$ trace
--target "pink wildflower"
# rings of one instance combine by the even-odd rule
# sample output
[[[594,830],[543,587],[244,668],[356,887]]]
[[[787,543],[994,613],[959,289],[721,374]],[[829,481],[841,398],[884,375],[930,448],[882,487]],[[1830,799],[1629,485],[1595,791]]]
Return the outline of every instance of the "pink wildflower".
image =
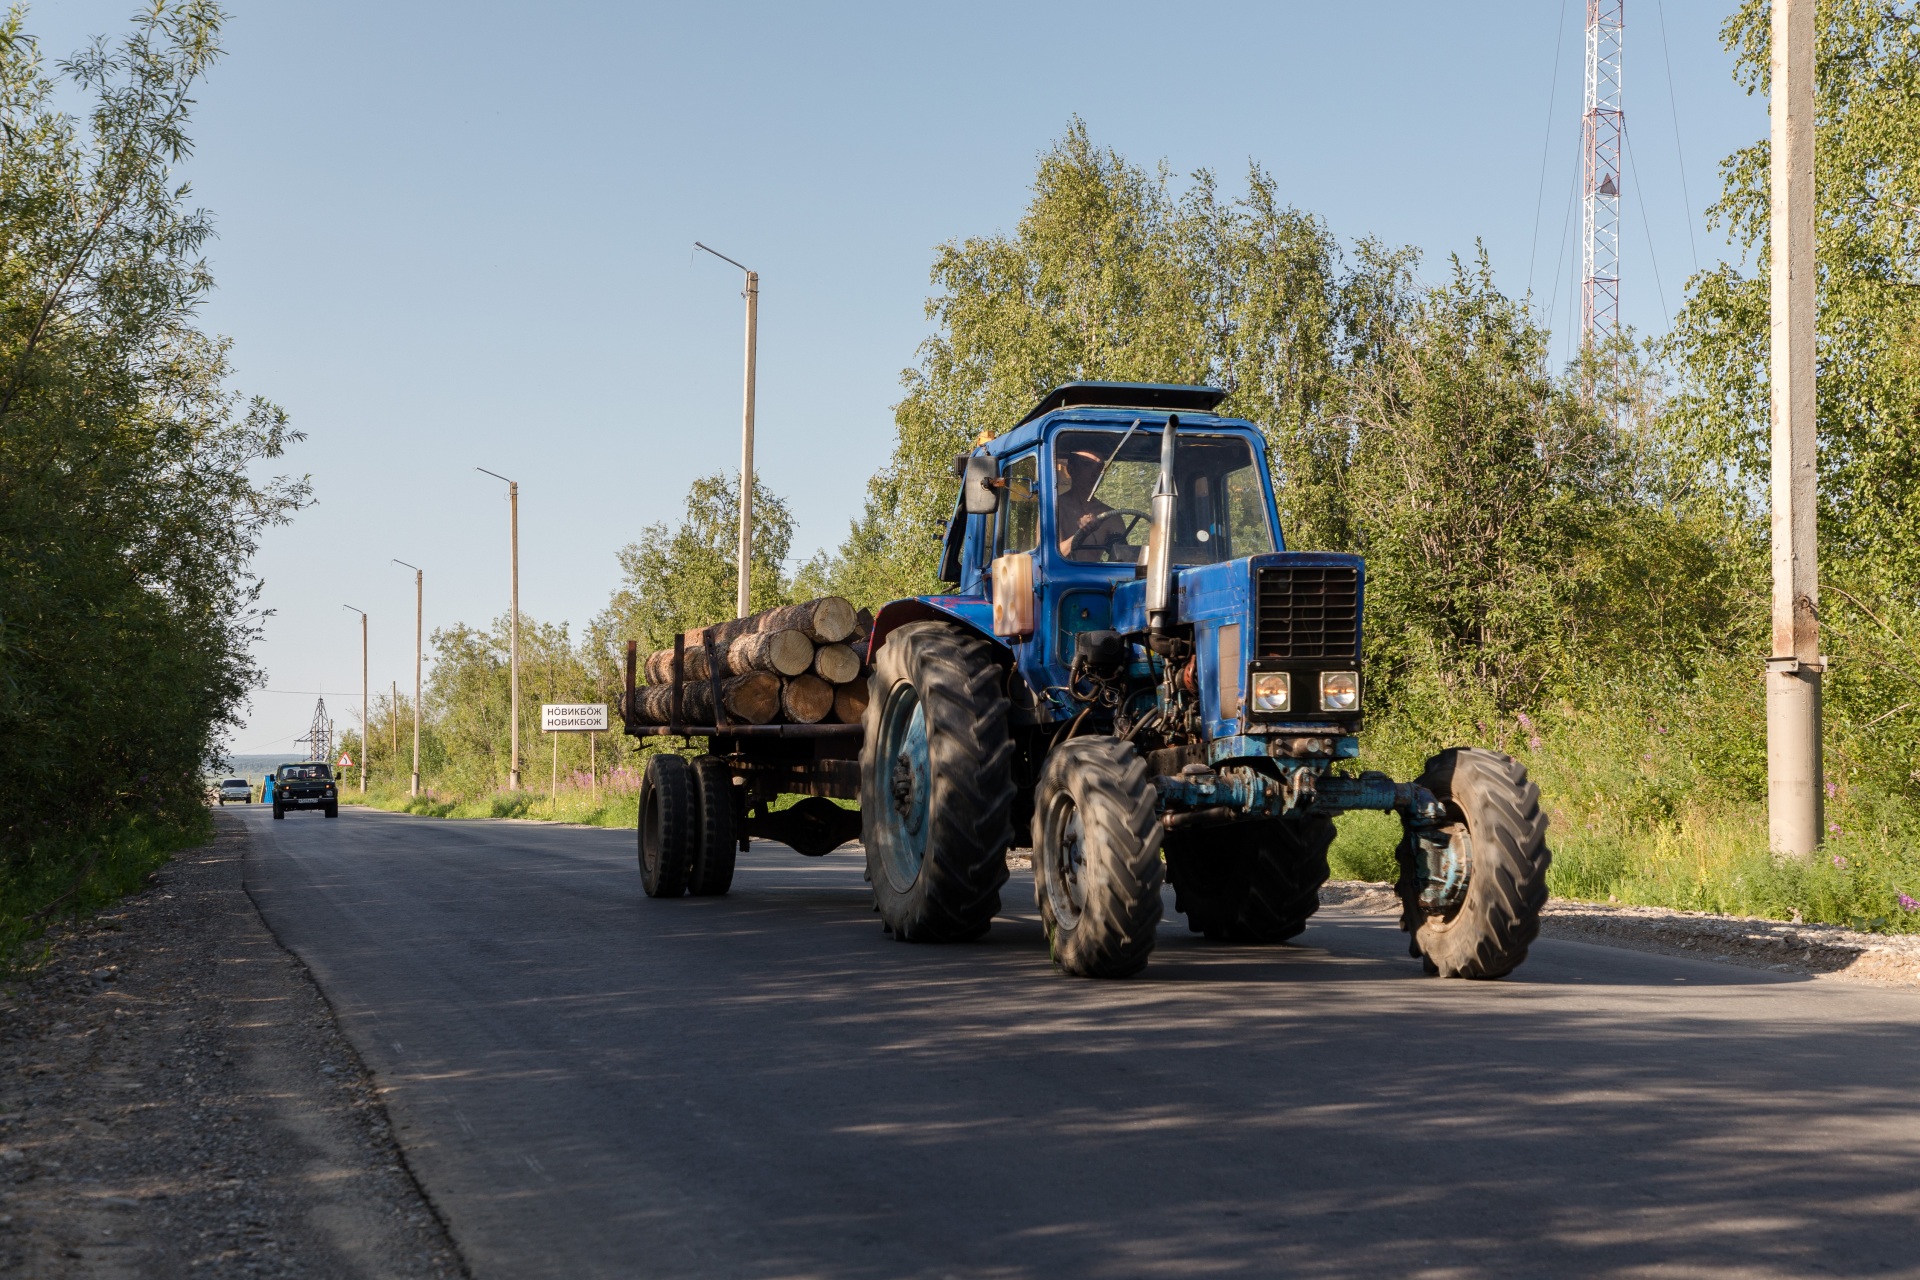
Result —
[[[1834,855],[1831,860],[1833,866],[1838,869],[1846,869],[1848,865],[1847,859],[1843,856],[1839,855]]]
[[[1920,901],[1903,892],[1898,895],[1899,905],[1905,910],[1911,912],[1920,910]]]

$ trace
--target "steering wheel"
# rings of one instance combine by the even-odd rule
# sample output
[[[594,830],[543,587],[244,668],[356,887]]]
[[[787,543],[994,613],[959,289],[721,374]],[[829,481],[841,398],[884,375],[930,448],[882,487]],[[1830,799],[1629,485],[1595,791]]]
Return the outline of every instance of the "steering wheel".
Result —
[[[1088,532],[1102,524],[1110,518],[1118,517],[1126,522],[1122,531],[1116,535],[1110,535],[1098,543],[1088,540],[1084,545],[1087,550],[1099,550],[1105,552],[1109,561],[1113,559],[1113,550],[1117,544],[1131,547],[1130,539],[1142,523],[1150,524],[1152,518],[1150,512],[1125,508],[1110,508],[1100,514],[1100,519],[1090,526]],[[1083,545],[1079,540],[1084,534],[1076,536],[1076,551]]]

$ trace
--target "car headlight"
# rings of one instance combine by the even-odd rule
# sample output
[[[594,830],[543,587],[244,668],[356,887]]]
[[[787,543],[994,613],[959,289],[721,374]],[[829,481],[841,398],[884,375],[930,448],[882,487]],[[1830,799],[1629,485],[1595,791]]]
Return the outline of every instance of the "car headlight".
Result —
[[[1358,708],[1360,695],[1357,672],[1324,672],[1320,675],[1321,709],[1325,711],[1350,711]]]
[[[1284,672],[1264,672],[1254,674],[1252,681],[1252,704],[1255,711],[1263,713],[1282,713],[1290,710],[1290,675]]]

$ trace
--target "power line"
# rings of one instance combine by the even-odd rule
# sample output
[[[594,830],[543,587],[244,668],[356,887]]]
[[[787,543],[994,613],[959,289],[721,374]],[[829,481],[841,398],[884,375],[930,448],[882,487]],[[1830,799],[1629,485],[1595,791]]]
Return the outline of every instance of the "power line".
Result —
[[[1643,196],[1642,185],[1637,173],[1637,166],[1631,146],[1630,135],[1623,130],[1623,144],[1636,190],[1636,199],[1642,215],[1643,230],[1649,253],[1649,258],[1655,277],[1658,294],[1660,298],[1663,316],[1670,323],[1672,316],[1664,296],[1664,289]]]
[[[1536,213],[1530,254],[1527,293],[1531,297],[1537,251],[1537,244],[1553,127],[1554,111],[1557,100],[1557,80],[1564,40],[1566,0],[1562,0],[1559,17],[1555,30],[1555,57],[1546,114],[1546,127],[1536,200]]]
[[[1686,168],[1681,142],[1681,135],[1668,40],[1664,20],[1664,9],[1663,0],[1655,0],[1662,40],[1663,58],[1665,62],[1676,151],[1679,164],[1684,208],[1694,271],[1700,270],[1691,209],[1691,202],[1686,179]]]
[[[1555,261],[1554,288],[1547,311],[1550,324],[1557,307],[1557,302],[1563,271],[1567,264],[1567,239],[1579,174],[1576,170],[1569,182],[1568,194],[1563,218],[1562,237]]]

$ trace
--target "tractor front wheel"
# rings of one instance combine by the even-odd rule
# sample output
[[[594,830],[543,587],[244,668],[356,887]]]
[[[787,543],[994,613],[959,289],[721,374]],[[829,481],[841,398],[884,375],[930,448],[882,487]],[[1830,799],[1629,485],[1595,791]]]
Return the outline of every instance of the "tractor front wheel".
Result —
[[[1091,977],[1124,977],[1139,972],[1148,961],[1162,914],[1161,827],[1156,813],[1157,797],[1143,762],[1131,745],[1109,737],[1068,740],[1048,757],[1037,791],[1033,824],[1035,893],[1053,960],[1065,973]]]
[[[877,912],[897,941],[963,942],[984,934],[1000,906],[999,890],[1006,880],[1014,789],[1004,669],[989,642],[950,624],[928,621],[907,624],[891,632],[874,658],[860,763],[862,834]]]
[[[1444,977],[1499,978],[1521,964],[1538,933],[1540,913],[1547,899],[1546,874],[1552,858],[1546,842],[1547,820],[1540,808],[1538,791],[1521,764],[1507,755],[1479,748],[1452,748],[1431,758],[1417,781],[1446,805],[1450,821],[1437,833],[1442,841],[1422,847],[1408,828],[1398,848],[1401,875],[1396,888],[1403,902],[1402,928],[1412,935],[1411,949],[1431,974]]]

